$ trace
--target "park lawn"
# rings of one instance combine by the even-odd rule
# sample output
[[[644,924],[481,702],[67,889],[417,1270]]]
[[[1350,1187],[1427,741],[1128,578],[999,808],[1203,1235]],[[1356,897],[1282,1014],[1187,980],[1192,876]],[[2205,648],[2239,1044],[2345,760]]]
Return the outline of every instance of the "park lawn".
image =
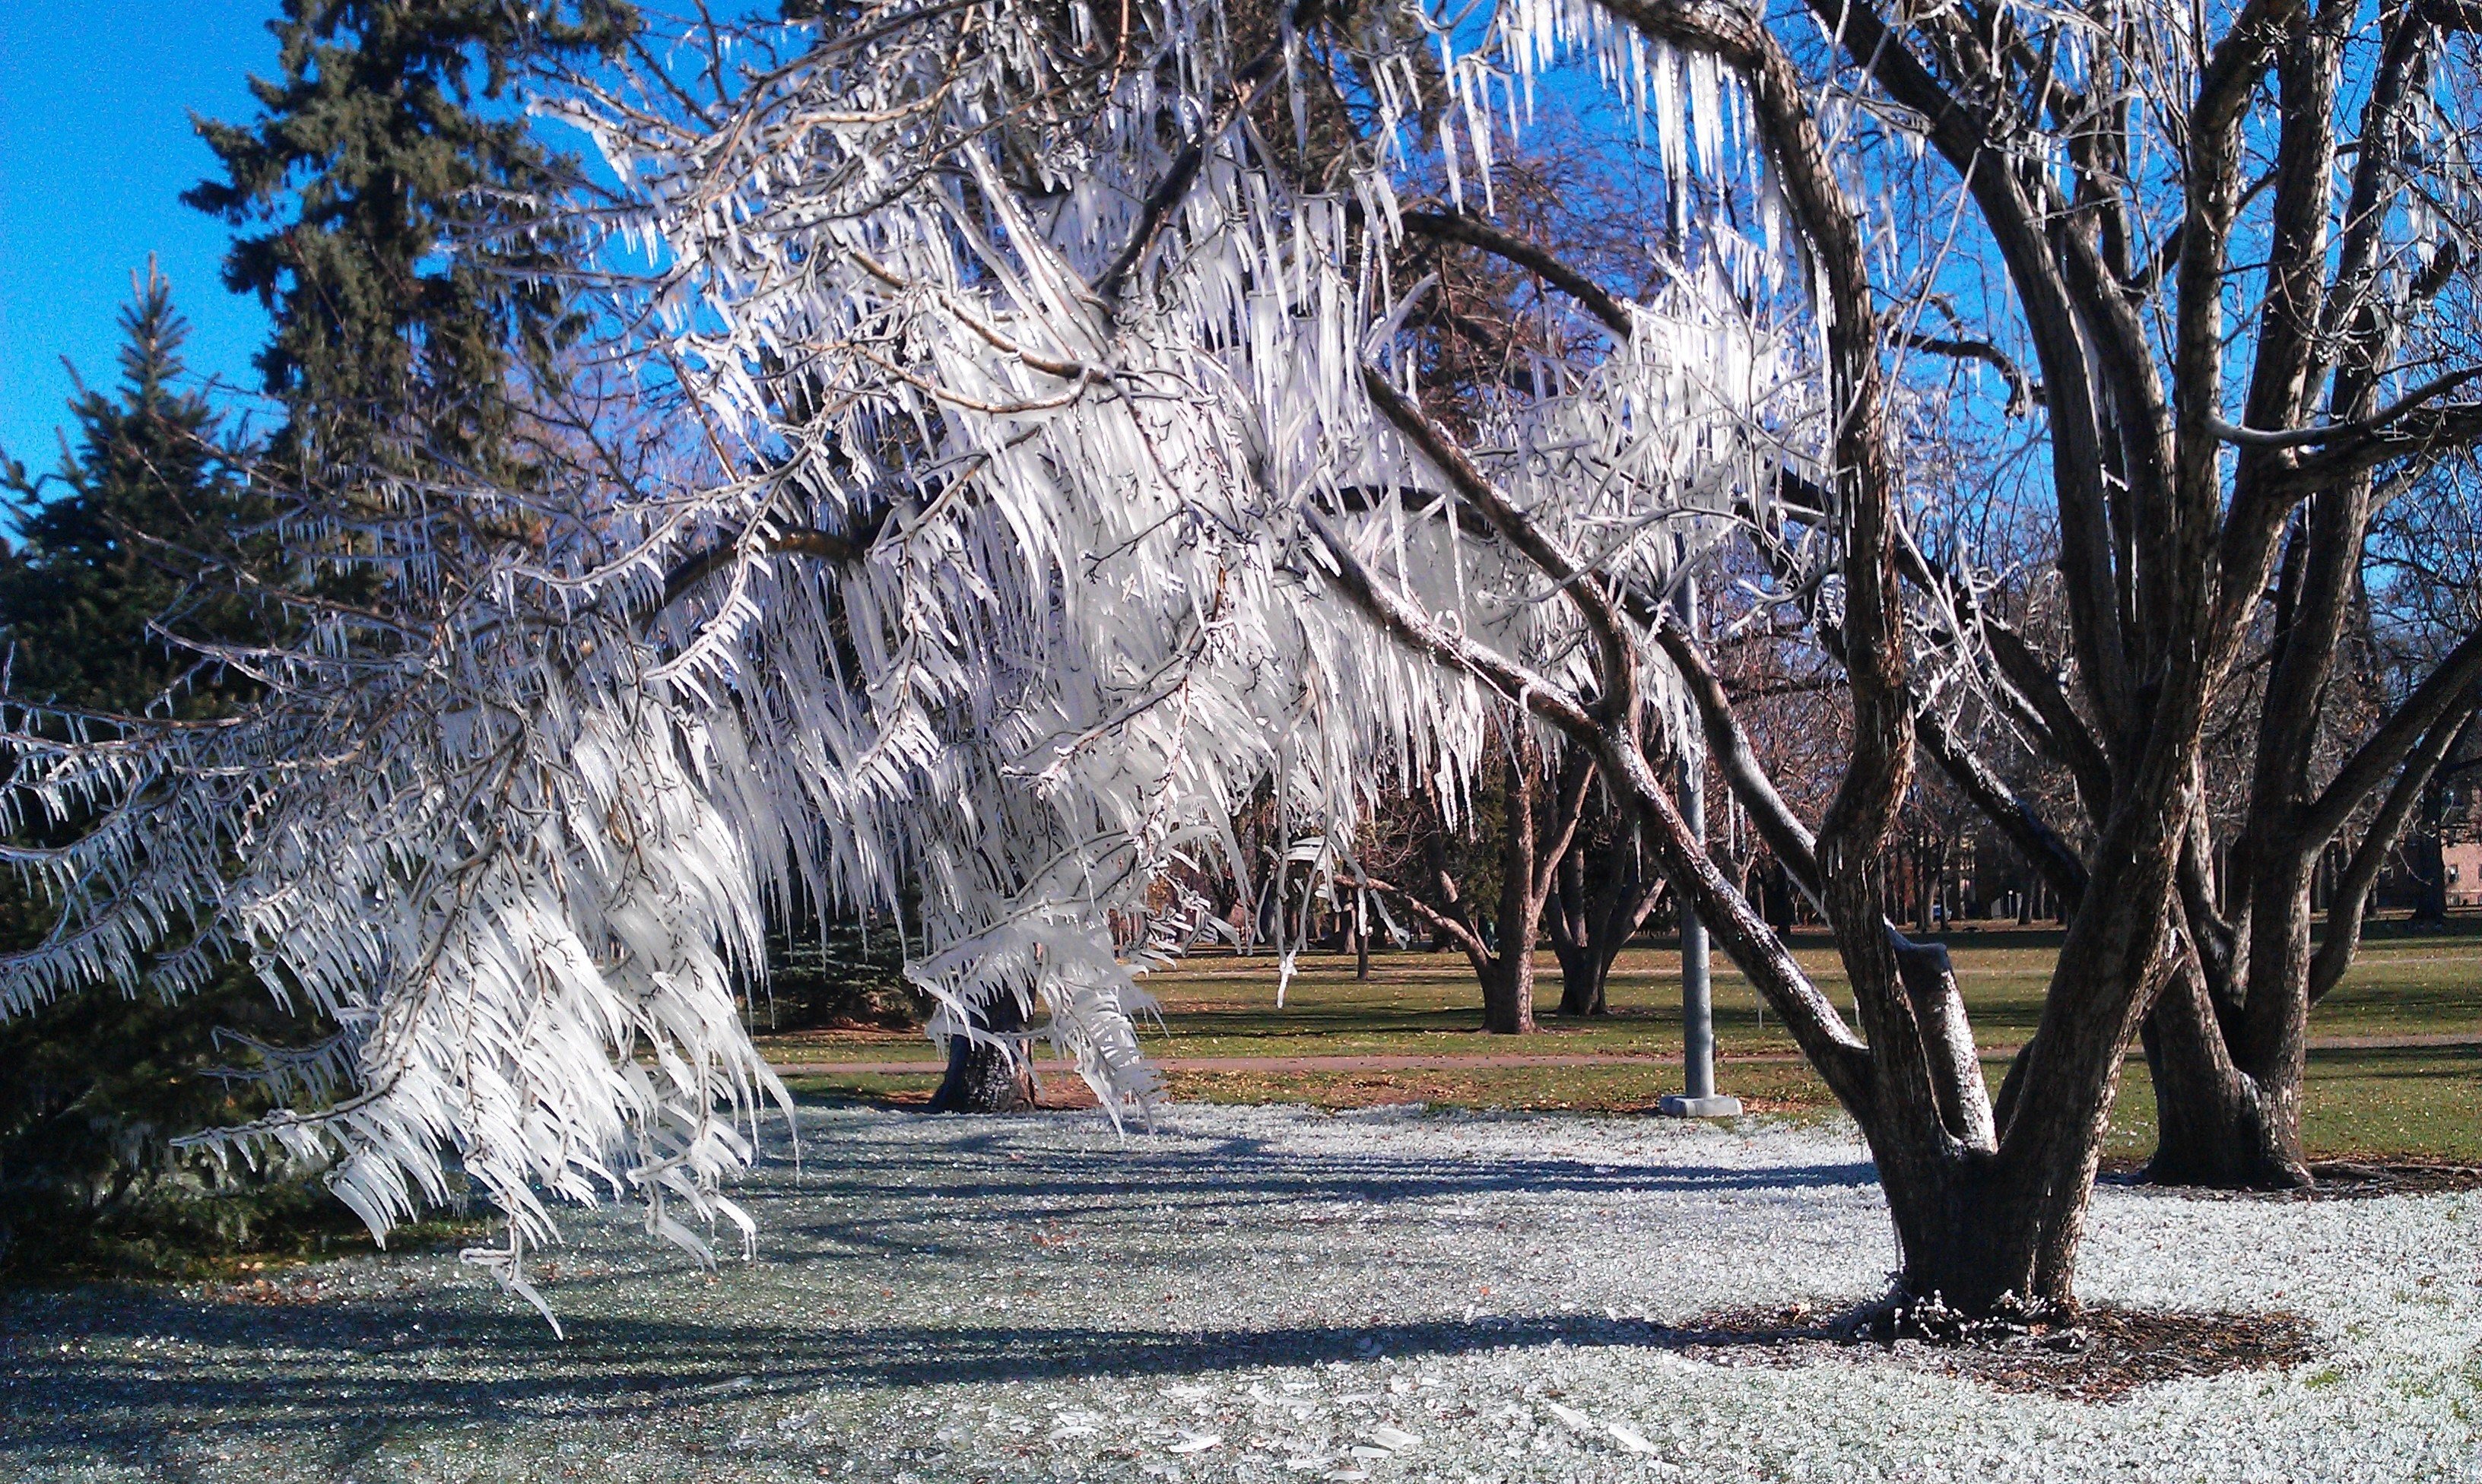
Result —
[[[1172,1072],[1167,1086],[1175,1101],[1219,1104],[1287,1104],[1337,1108],[1417,1103],[1443,1108],[1629,1115],[1647,1113],[1664,1093],[1679,1090],[1677,1065],[1649,1062],[1552,1067],[1465,1066],[1391,1071]],[[2313,1159],[2384,1159],[2482,1163],[2482,1047],[2317,1051],[2310,1054],[2305,1142]],[[1834,1115],[1832,1099],[1806,1064],[1783,1060],[1726,1060],[1718,1083],[1758,1116],[1807,1122]],[[795,1077],[788,1084],[802,1100],[916,1107],[928,1099],[928,1079],[873,1073]],[[2142,1160],[2153,1148],[2155,1107],[2143,1058],[2131,1057],[2124,1077],[2104,1155],[2115,1160]],[[1066,1070],[1046,1070],[1044,1101],[1065,1106],[1091,1101]],[[1994,1086],[2006,1068],[1994,1057],[1986,1068]]]
[[[1161,1005],[1161,1022],[1141,1028],[1149,1052],[1159,1056],[1469,1055],[1510,1053],[1677,1054],[1680,1052],[1677,950],[1659,942],[1630,948],[1615,967],[1607,991],[1612,1014],[1583,1022],[1557,1018],[1557,963],[1547,950],[1538,954],[1537,1002],[1544,1032],[1530,1041],[1490,1036],[1478,1029],[1478,989],[1461,954],[1414,951],[1374,954],[1370,979],[1358,982],[1349,955],[1306,952],[1279,1008],[1274,956],[1204,953],[1145,981]],[[2312,1013],[2312,1037],[2469,1036],[2482,1042],[2482,919],[2459,922],[2447,934],[2408,935],[2383,924],[2372,930],[2346,980]],[[2005,927],[1955,934],[1947,939],[1983,1049],[2010,1049],[2023,1042],[2037,1021],[2060,940],[2056,930]],[[936,1055],[918,1030],[833,1030],[761,1037],[761,1046],[779,1062],[933,1060]],[[1737,971],[1719,957],[1713,977],[1717,1034],[1723,1052],[1789,1054],[1794,1048]],[[1823,934],[1806,933],[1793,938],[1796,954],[1832,1000],[1847,1002],[1840,962]]]
[[[1557,1019],[1557,964],[1542,954],[1537,1004],[1545,1029],[1534,1038],[1489,1037],[1476,1029],[1475,986],[1461,955],[1413,951],[1376,954],[1369,980],[1356,980],[1349,956],[1306,953],[1279,1009],[1271,956],[1202,955],[1149,980],[1162,1018],[1143,1030],[1148,1051],[1160,1058],[1252,1056],[1309,1059],[1310,1066],[1266,1071],[1174,1069],[1167,1081],[1175,1100],[1220,1103],[1293,1103],[1333,1107],[1421,1102],[1446,1107],[1621,1113],[1642,1111],[1678,1085],[1678,1066],[1658,1061],[1612,1065],[1521,1066],[1461,1065],[1386,1071],[1318,1068],[1314,1058],[1350,1055],[1469,1056],[1582,1054],[1677,1056],[1680,1041],[1677,950],[1659,942],[1624,953],[1608,986],[1612,1014],[1584,1023]],[[2409,1157],[2482,1162],[2482,919],[2421,935],[2376,924],[2349,977],[2313,1014],[2313,1038],[2463,1037],[2462,1044],[2413,1048],[2335,1047],[2311,1053],[2305,1139],[2317,1158]],[[1719,961],[1714,987],[1722,1085],[1762,1116],[1824,1117],[1831,1101],[1739,975]],[[2001,927],[1952,935],[1950,946],[1985,1053],[2013,1049],[2032,1029],[2058,948],[2057,931]],[[934,1061],[918,1030],[830,1032],[762,1040],[781,1063]],[[924,1076],[836,1074],[796,1080],[797,1092],[836,1100],[918,1103],[929,1091]],[[2142,1058],[2130,1058],[2106,1152],[2139,1159],[2152,1146],[2153,1101]],[[1844,982],[1831,945],[1814,933],[1794,940],[1800,958],[1834,999],[1844,1000]],[[1046,1076],[1066,1102],[1078,1098],[1073,1077]]]

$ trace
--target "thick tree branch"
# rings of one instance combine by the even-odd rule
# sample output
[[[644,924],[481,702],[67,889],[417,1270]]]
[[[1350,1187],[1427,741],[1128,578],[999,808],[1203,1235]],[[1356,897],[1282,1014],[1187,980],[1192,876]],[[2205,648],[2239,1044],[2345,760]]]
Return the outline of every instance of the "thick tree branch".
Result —
[[[1629,339],[1635,328],[1627,306],[1592,279],[1534,243],[1466,215],[1414,211],[1403,213],[1399,219],[1408,231],[1437,240],[1454,242],[1483,249],[1536,273],[1578,302],[1623,341]]]
[[[1825,906],[1813,835],[1792,811],[1765,772],[1717,675],[1677,618],[1666,608],[1634,593],[1631,612],[1653,631],[1657,643],[1681,678],[1698,711],[1710,758],[1716,762],[1733,796],[1747,812],[1762,839],[1805,896],[1823,913]]]
[[[806,527],[787,527],[756,542],[763,553],[802,555],[839,564],[850,564],[863,559],[894,508],[884,507],[850,537]],[[657,609],[668,608],[708,577],[727,567],[747,554],[747,546],[738,540],[719,543],[695,553],[675,565],[667,575]]]
[[[2333,837],[2363,800],[2396,770],[2440,718],[2472,703],[2471,691],[2482,682],[2482,630],[2476,630],[2454,647],[2415,691],[2345,763],[2304,815],[2298,838],[2305,848],[2314,849]]]
[[[1939,337],[1913,332],[1901,332],[1893,337],[1896,344],[1911,350],[1961,360],[1975,360],[1991,366],[2005,379],[2010,391],[2005,412],[2012,418],[2022,417],[2045,396],[2044,388],[1994,344],[1978,339]]]
[[[2369,417],[2328,426],[2268,430],[2240,427],[2215,420],[2214,425],[2219,434],[2233,445],[2260,448],[2284,448],[2326,444],[2344,438],[2385,435],[2390,426],[2431,401],[2482,377],[2482,368],[2467,368],[2433,378]]]
[[[2036,201],[2009,165],[2014,151],[1993,141],[1993,125],[1982,110],[1952,95],[1865,0],[1808,0],[1813,15],[1842,45],[1848,58],[1900,104],[1926,119],[1930,140],[1970,192],[2025,309],[2025,325],[2043,375],[2061,526],[2061,565],[2083,682],[2110,731],[2123,724],[2133,692],[2113,577],[2100,408],[2096,404],[2082,322],[2099,337],[2124,333],[2119,318],[2078,301],[2052,239],[2052,214]]]
[[[1458,496],[1517,550],[1555,583],[1596,640],[1602,658],[1602,678],[1609,688],[1606,704],[1613,717],[1634,721],[1637,707],[1635,649],[1620,614],[1599,580],[1587,572],[1498,491],[1457,444],[1402,393],[1380,368],[1364,365],[1361,379],[1374,404],[1390,424],[1445,476]]]
[[[2301,459],[2279,483],[2297,497],[2312,493],[2372,470],[2393,458],[2413,456],[2434,457],[2442,454],[2463,451],[2482,442],[2482,402],[2429,406],[2408,411],[2386,426],[2352,432],[2330,443],[2317,454]]]
[[[2342,978],[2358,950],[2365,907],[2387,859],[2393,852],[2416,803],[2440,766],[2474,726],[2476,698],[2469,690],[2460,703],[2435,720],[2407,760],[2342,872],[2327,917],[2327,932],[2310,965],[2308,993],[2313,1006]]]

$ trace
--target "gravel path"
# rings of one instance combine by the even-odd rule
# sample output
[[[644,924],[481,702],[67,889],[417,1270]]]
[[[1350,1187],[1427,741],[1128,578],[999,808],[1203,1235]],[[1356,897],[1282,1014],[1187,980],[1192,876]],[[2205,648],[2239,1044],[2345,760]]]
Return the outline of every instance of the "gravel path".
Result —
[[[2482,1479],[2482,1193],[2315,1203],[2190,1199],[2115,1187],[2098,1195],[2080,1287],[2088,1299],[2208,1311],[2293,1310],[2318,1326],[2325,1353],[2299,1368],[2151,1386],[2110,1405],[1996,1392],[1896,1353],[1685,1343],[1672,1326],[1724,1310],[1860,1301],[1880,1289],[1892,1246],[1867,1164],[1850,1134],[1778,1126],[1729,1130],[1648,1120],[1432,1117],[1413,1112],[1180,1107],[1167,1132],[1117,1141],[1096,1114],[963,1121],[854,1110],[804,1110],[805,1165],[774,1159],[741,1192],[762,1227],[760,1260],[702,1274],[652,1246],[619,1214],[580,1214],[543,1287],[569,1328],[567,1343],[445,1255],[389,1256],[286,1271],[268,1284],[0,1297],[0,1478],[100,1480],[632,1480],[1319,1479]]]

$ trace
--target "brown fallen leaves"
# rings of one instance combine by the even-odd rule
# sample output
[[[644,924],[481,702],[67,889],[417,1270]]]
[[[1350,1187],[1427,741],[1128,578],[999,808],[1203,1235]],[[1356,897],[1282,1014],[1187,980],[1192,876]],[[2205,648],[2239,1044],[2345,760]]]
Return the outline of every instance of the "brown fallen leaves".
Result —
[[[1695,1336],[1683,1351],[1716,1364],[1813,1365],[1839,1357],[1887,1356],[1925,1370],[1975,1380],[2003,1392],[2042,1393],[2094,1402],[2113,1401],[2146,1386],[2178,1379],[2297,1367],[2319,1353],[2314,1326],[2290,1313],[2245,1314],[2182,1313],[2092,1305],[2066,1318],[2001,1327],[1946,1340],[1875,1338],[1873,1321],[1885,1306],[1826,1315],[1802,1305],[1771,1312],[1718,1315],[1686,1327]]]

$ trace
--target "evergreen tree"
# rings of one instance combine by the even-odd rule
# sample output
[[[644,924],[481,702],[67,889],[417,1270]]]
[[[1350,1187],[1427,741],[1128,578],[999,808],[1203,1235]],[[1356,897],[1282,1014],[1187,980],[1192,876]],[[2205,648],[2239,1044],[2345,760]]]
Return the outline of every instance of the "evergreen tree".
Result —
[[[166,638],[172,632],[212,639],[247,639],[255,618],[220,574],[251,520],[242,457],[207,399],[182,387],[184,327],[164,278],[151,267],[121,317],[120,384],[112,395],[81,385],[67,407],[78,433],[55,474],[31,481],[20,463],[5,462],[21,543],[0,554],[0,633],[9,653],[11,698],[92,713],[207,715],[234,700],[236,680]],[[277,1043],[310,1030],[276,1006],[244,963],[228,963],[202,992],[172,1002],[140,993],[77,995],[0,1025],[0,1268],[158,1268],[264,1236],[269,1217],[302,1218],[313,1209],[309,1192],[281,1183],[251,1182],[238,1189],[228,1173],[174,1155],[169,1138],[252,1111],[213,1070],[240,1053],[231,1032]],[[19,948],[39,938],[56,915],[52,904],[13,878],[0,882],[0,938]]]
[[[0,616],[13,659],[11,697],[98,713],[201,712],[232,701],[229,678],[166,640],[168,632],[245,639],[279,618],[234,596],[251,562],[248,461],[261,488],[308,488],[371,471],[479,464],[515,481],[505,451],[517,368],[554,349],[573,325],[549,273],[574,261],[576,244],[533,227],[537,202],[565,168],[531,137],[510,95],[515,69],[530,59],[608,55],[635,35],[635,13],[614,0],[529,8],[500,0],[290,0],[277,22],[281,75],[251,85],[262,112],[250,124],[197,122],[225,172],[184,197],[241,230],[224,265],[226,286],[257,297],[277,325],[256,364],[286,418],[266,446],[244,453],[223,442],[214,407],[179,386],[183,326],[152,271],[124,318],[123,382],[116,398],[82,388],[69,407],[80,433],[58,474],[37,482],[8,464],[23,545],[0,558]],[[75,997],[0,1026],[0,1264],[164,1267],[202,1251],[265,1238],[271,1214],[296,1226],[340,1211],[301,1185],[257,1183],[235,1200],[223,1172],[176,1158],[168,1138],[251,1110],[210,1072],[252,1039],[278,1044],[309,1038],[243,964],[229,964],[204,992],[175,1003],[112,993]],[[40,935],[54,910],[12,884],[0,887],[0,933],[19,946]],[[10,1241],[11,1228],[61,1234],[40,1245]]]
[[[198,185],[184,199],[243,230],[224,262],[227,287],[256,296],[275,317],[277,331],[257,361],[267,391],[287,403],[293,418],[277,441],[284,455],[331,469],[371,457],[368,431],[417,425],[433,449],[458,460],[486,455],[506,429],[504,387],[513,357],[538,353],[564,336],[569,313],[545,274],[571,262],[575,244],[532,226],[541,194],[557,185],[561,163],[531,137],[511,97],[514,69],[528,59],[611,54],[636,33],[635,12],[616,0],[530,7],[504,0],[287,0],[282,19],[269,23],[280,43],[281,78],[251,83],[262,115],[249,125],[197,121],[227,177]]]

